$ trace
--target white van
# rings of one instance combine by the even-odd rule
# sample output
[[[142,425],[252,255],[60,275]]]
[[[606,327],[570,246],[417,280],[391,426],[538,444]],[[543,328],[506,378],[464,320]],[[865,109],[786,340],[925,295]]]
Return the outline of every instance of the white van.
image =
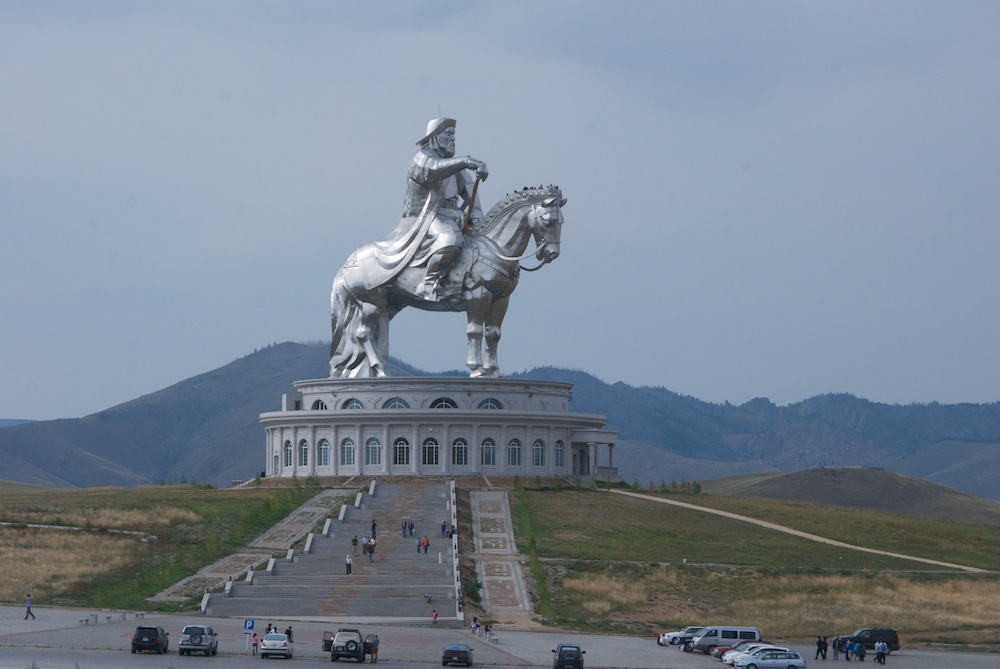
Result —
[[[743,641],[759,641],[761,637],[759,630],[754,627],[722,626],[717,625],[715,626],[707,626],[703,631],[684,647],[685,651],[699,650],[706,654],[710,654],[713,649],[719,646],[734,646]]]

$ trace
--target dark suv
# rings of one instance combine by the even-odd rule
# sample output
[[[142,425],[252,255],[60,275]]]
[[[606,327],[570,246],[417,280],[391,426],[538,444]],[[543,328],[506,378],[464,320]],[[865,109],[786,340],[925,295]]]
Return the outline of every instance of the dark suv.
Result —
[[[900,647],[898,635],[896,630],[889,628],[862,628],[857,630],[847,638],[851,641],[859,643],[869,650],[874,650],[875,643],[880,640],[885,641],[891,651],[898,651]]]
[[[156,626],[143,626],[138,626],[132,637],[131,642],[131,652],[134,653],[146,650],[155,651],[159,654],[167,653],[168,647],[168,633],[164,631],[162,627]]]
[[[557,648],[553,650],[554,656],[553,669],[561,669],[565,668],[574,669],[584,669],[584,664],[583,655],[586,653],[578,645],[564,644],[560,644]]]

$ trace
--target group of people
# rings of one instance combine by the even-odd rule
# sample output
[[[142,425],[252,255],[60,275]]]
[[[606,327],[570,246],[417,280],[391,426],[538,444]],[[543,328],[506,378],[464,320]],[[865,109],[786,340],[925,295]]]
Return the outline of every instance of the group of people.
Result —
[[[481,627],[480,621],[474,615],[472,622],[470,626],[470,631],[474,634],[478,634]],[[492,626],[487,624],[483,629],[484,636],[488,639],[492,633]]]
[[[847,662],[855,660],[864,661],[867,651],[863,643],[844,637],[835,637],[832,642],[833,660],[838,660],[841,652]],[[876,654],[875,662],[884,665],[886,658],[890,651],[887,643],[882,639],[875,643],[874,649]],[[815,659],[827,660],[827,651],[830,645],[827,637],[817,637]]]
[[[350,565],[352,564],[351,555],[358,556],[359,547],[363,555],[367,556],[369,563],[373,562],[373,558],[377,544],[377,540],[374,535],[366,536],[359,540],[356,534],[351,540],[352,554],[347,556],[346,564],[348,565],[347,574],[351,574],[351,570]],[[373,520],[373,529],[376,526]]]

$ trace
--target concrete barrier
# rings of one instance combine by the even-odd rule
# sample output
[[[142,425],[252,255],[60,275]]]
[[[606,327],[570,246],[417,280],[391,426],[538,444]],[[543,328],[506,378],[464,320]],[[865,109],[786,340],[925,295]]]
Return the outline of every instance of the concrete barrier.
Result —
[[[370,483],[369,489],[369,493],[367,493],[371,496],[375,495],[376,484],[377,482],[374,478]]]
[[[361,502],[363,497],[363,493],[362,492],[358,492],[356,496],[356,499],[354,505],[355,508],[360,508],[361,506]]]
[[[348,506],[345,504],[341,506],[341,509],[339,514],[338,521],[343,522],[345,518],[347,512]]]
[[[322,534],[325,537],[329,537],[332,522],[332,518],[328,517],[325,522]]]
[[[307,536],[305,545],[303,551],[304,554],[310,554],[313,540],[314,534],[310,532]]]

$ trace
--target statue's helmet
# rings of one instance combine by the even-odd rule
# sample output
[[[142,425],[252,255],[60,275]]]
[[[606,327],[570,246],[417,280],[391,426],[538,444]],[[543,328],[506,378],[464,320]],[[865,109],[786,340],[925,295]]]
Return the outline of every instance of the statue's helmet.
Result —
[[[456,126],[456,119],[442,117],[434,119],[428,122],[424,137],[415,144],[422,147],[427,145],[430,139],[446,128]]]

